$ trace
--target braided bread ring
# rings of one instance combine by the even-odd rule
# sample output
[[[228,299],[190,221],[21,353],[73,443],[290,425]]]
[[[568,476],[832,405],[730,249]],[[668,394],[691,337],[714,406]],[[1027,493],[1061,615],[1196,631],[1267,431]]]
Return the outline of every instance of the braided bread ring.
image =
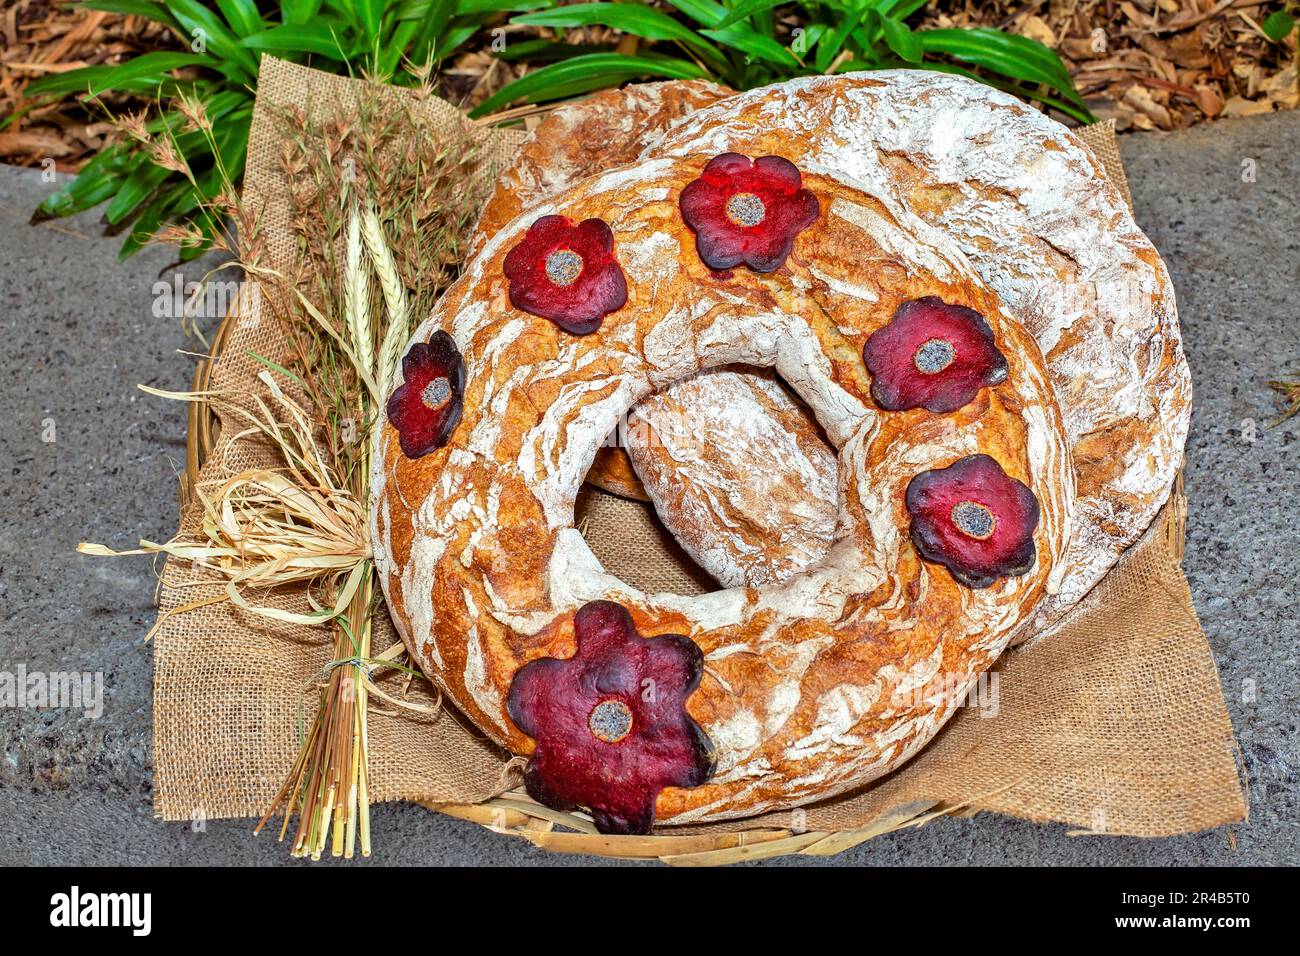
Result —
[[[824,214],[798,238],[794,254],[778,271],[721,276],[703,265],[676,203],[710,158],[705,155],[647,160],[584,182],[513,221],[494,236],[417,332],[415,346],[449,332],[464,362],[463,417],[445,445],[415,459],[405,457],[392,424],[379,430],[374,457],[372,524],[377,566],[393,618],[419,665],[483,731],[518,754],[534,752],[535,743],[513,720],[507,703],[514,678],[537,661],[577,660],[583,653],[581,615],[599,618],[602,642],[616,624],[598,601],[617,601],[641,636],[686,635],[703,654],[704,676],[684,706],[712,744],[712,776],[698,786],[666,786],[653,799],[656,819],[677,822],[723,819],[811,802],[876,778],[914,755],[952,714],[967,686],[996,659],[1014,630],[1058,581],[1073,508],[1074,478],[1060,417],[1036,344],[965,265],[911,235],[918,222],[904,210],[804,164],[808,137],[791,133],[781,150],[799,165]],[[605,573],[572,523],[574,499],[599,443],[626,410],[651,392],[705,368],[737,362],[775,368],[813,410],[839,455],[840,513],[835,543],[822,561],[773,588],[731,589],[696,597],[643,594]],[[915,476],[985,453],[1035,495],[1042,513],[1031,535],[1036,562],[984,588],[967,587],[942,566],[921,559],[908,541],[907,488]],[[930,296],[968,306],[983,315],[1010,367],[1006,380],[950,414],[875,409],[861,356],[862,344],[904,303]],[[608,222],[613,253],[626,275],[626,300],[590,335],[575,336],[513,305],[506,261],[545,215]],[[918,269],[859,274],[861,257],[886,259],[885,247],[907,238],[914,257],[936,264],[946,278]]]

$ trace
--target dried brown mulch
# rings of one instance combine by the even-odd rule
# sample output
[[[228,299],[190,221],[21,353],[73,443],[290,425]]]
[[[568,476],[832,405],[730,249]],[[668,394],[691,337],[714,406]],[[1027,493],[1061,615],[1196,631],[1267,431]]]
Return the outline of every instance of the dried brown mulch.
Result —
[[[31,106],[22,96],[28,82],[37,77],[85,66],[117,63],[143,52],[175,47],[167,30],[143,18],[72,9],[46,0],[13,0],[0,14],[0,120]],[[0,130],[0,160],[18,165],[37,165],[51,157],[60,171],[74,171],[98,151],[115,135],[101,112],[88,110],[75,102],[65,101],[29,110]],[[104,102],[110,107],[129,106],[131,98],[107,96]]]
[[[924,23],[940,27],[996,26],[1035,38],[1057,50],[1098,117],[1116,119],[1119,129],[1180,129],[1223,116],[1242,116],[1295,108],[1300,100],[1295,32],[1280,44],[1267,39],[1258,24],[1283,4],[1277,0],[1049,0],[1030,2],[939,0]]]
[[[1059,52],[1097,115],[1115,118],[1120,129],[1180,129],[1223,116],[1249,115],[1300,106],[1295,34],[1279,45],[1267,39],[1258,24],[1281,3],[1275,0],[943,0],[935,0],[922,22],[929,26],[996,26],[1039,39]],[[0,15],[0,119],[30,106],[22,97],[27,82],[38,76],[82,66],[121,62],[141,52],[175,47],[166,29],[141,18],[78,10],[43,0],[13,0]],[[35,166],[50,157],[63,172],[77,169],[115,135],[101,114],[67,100],[27,112],[0,131],[0,161]],[[449,97],[468,106],[480,102],[519,74],[520,68],[492,55],[485,32],[483,47],[460,55],[444,72],[442,86]],[[128,97],[108,98],[110,109],[139,106]],[[609,31],[591,30],[585,41],[604,42]],[[515,36],[536,32],[510,27]]]

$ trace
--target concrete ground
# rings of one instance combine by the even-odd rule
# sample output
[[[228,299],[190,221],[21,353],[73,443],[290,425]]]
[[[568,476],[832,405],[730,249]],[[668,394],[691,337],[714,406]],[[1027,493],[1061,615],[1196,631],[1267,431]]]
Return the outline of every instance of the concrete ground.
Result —
[[[0,166],[0,315],[10,370],[0,381],[0,603],[10,622],[0,635],[0,671],[103,671],[105,710],[97,720],[64,710],[0,707],[1,864],[284,864],[288,855],[267,836],[253,839],[248,821],[211,822],[202,831],[153,819],[150,801],[150,650],[140,640],[153,619],[154,576],[148,559],[93,560],[73,553],[82,539],[125,546],[138,537],[164,541],[176,527],[176,473],[183,465],[185,417],[182,405],[144,396],[136,383],[174,389],[187,387],[200,342],[186,335],[177,319],[154,315],[158,279],[171,280],[169,250],[155,248],[119,265],[116,239],[102,237],[97,213],[32,229],[27,214],[53,187],[33,172]],[[1189,538],[1186,565],[1197,606],[1220,667],[1229,708],[1252,780],[1250,822],[1203,834],[1155,840],[1068,837],[1063,826],[1038,826],[996,816],[934,822],[922,829],[876,839],[836,858],[794,860],[806,865],[987,864],[1295,864],[1300,862],[1300,750],[1297,731],[1297,585],[1300,419],[1273,426],[1279,408],[1266,380],[1300,369],[1300,205],[1300,118],[1300,112],[1216,124],[1181,133],[1128,135],[1121,140],[1141,223],[1166,258],[1173,275],[1197,394],[1188,454]],[[390,805],[374,810],[375,862],[560,865],[603,861],[544,854],[522,843],[415,807]],[[185,279],[199,279],[202,269],[187,265]]]

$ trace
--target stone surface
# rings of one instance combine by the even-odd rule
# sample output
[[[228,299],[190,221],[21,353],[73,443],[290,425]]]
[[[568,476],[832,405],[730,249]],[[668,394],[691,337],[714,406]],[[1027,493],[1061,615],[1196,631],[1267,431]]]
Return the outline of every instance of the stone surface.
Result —
[[[0,708],[0,818],[7,822],[0,863],[292,863],[269,834],[253,839],[248,821],[211,821],[201,826],[158,822],[150,806],[150,649],[140,641],[153,619],[154,574],[148,558],[91,559],[73,553],[82,539],[127,547],[138,537],[165,540],[176,523],[176,473],[184,467],[184,407],[146,396],[135,385],[184,389],[203,344],[157,306],[159,279],[172,282],[170,250],[154,248],[121,265],[95,214],[32,229],[26,214],[52,187],[33,172],[0,166],[0,304],[10,372],[1,379],[0,596],[9,624],[0,635],[0,670],[103,672],[105,712],[95,720],[64,710]],[[1300,280],[1300,215],[1294,195],[1300,176],[1300,112],[1216,124],[1181,133],[1127,135],[1120,143],[1133,185],[1139,221],[1162,252],[1173,274],[1197,396],[1185,478],[1191,506],[1186,571],[1219,667],[1250,780],[1250,823],[1202,834],[1157,840],[1069,837],[1064,826],[1040,826],[991,815],[936,823],[869,842],[837,858],[784,861],[810,865],[983,864],[1295,864],[1300,862],[1300,768],[1295,555],[1300,553],[1298,419],[1273,426],[1280,407],[1266,380],[1300,369],[1300,316],[1293,291]],[[543,853],[523,843],[411,806],[382,806],[374,809],[375,863],[570,864],[599,861]],[[199,280],[209,264],[184,266],[185,281]]]

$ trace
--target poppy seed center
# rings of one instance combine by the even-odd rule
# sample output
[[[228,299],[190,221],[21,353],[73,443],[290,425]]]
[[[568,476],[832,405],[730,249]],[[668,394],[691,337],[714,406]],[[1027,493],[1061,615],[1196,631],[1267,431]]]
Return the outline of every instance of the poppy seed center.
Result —
[[[576,252],[566,249],[552,251],[547,257],[545,263],[545,269],[548,279],[555,284],[561,286],[571,285],[577,278],[583,267],[583,260]]]
[[[952,521],[959,531],[968,536],[980,540],[988,539],[994,532],[996,525],[996,518],[988,507],[973,501],[962,501],[953,507],[951,514]]]
[[[934,338],[922,343],[914,354],[913,361],[916,368],[924,374],[936,374],[947,368],[955,360],[955,350],[952,344],[946,340]]]
[[[625,703],[619,700],[609,699],[601,702],[594,708],[589,716],[589,728],[596,738],[607,743],[618,743],[630,733],[632,726],[632,713]]]
[[[446,404],[451,397],[452,392],[449,380],[445,377],[438,377],[429,382],[421,392],[421,401],[428,409],[437,410]]]
[[[726,202],[726,215],[733,223],[745,227],[751,227],[759,225],[765,218],[766,210],[763,202],[755,193],[741,192],[732,195]]]

